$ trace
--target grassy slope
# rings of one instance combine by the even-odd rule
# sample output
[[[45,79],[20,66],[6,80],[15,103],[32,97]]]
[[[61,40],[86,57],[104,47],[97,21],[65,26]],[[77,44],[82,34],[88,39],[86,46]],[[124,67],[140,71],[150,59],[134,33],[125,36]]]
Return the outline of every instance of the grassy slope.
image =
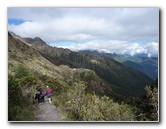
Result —
[[[102,83],[102,85],[101,84],[96,84],[96,87],[98,87],[98,89],[102,89],[102,87],[103,85],[103,89],[107,89],[107,91],[112,88],[109,87],[108,89],[108,84],[107,84],[94,73],[93,71],[89,70],[86,71],[77,69],[74,71],[69,67],[65,65],[61,65],[57,66],[53,64],[45,58],[33,48],[32,47],[25,44],[19,40],[15,39],[10,36],[9,37],[9,60],[8,58],[9,66],[9,74],[12,74],[14,71],[14,67],[11,66],[16,65],[20,63],[25,66],[29,69],[35,72],[36,71],[42,75],[45,75],[55,79],[55,80],[59,80],[70,84],[73,78],[73,72],[75,72],[75,77],[75,78],[79,78],[77,76],[79,76],[80,76],[80,80],[89,82],[90,84],[90,77],[92,80],[96,80],[97,83]],[[89,83],[89,87],[91,86]],[[105,86],[104,84],[106,84],[106,88]],[[76,72],[79,71],[81,72]],[[77,75],[76,77],[76,73]],[[81,79],[82,78],[84,79]],[[93,88],[93,85],[92,86]]]
[[[86,82],[85,84],[87,85],[86,92],[90,93],[94,93],[94,92],[99,95],[108,95],[110,94],[112,90],[111,90],[110,86],[97,76],[94,72],[90,70],[78,69],[74,70],[64,65],[57,66],[53,64],[46,59],[32,47],[19,40],[14,38],[9,34],[8,39],[8,70],[9,79],[10,81],[12,75],[14,79],[14,75],[18,72],[20,65],[22,66],[25,71],[23,72],[27,71],[27,76],[20,78],[16,78],[15,80],[16,86],[20,88],[22,91],[22,95],[26,97],[25,98],[29,96],[31,98],[27,101],[32,104],[30,107],[27,106],[28,109],[24,109],[32,111],[31,115],[35,113],[33,109],[34,107],[34,100],[33,100],[36,89],[36,88],[40,87],[44,89],[46,85],[49,85],[52,89],[54,94],[58,96],[70,89],[70,88],[73,84],[72,83],[81,81]],[[17,119],[15,118],[16,120],[25,119],[22,115],[18,115]],[[27,117],[28,120],[28,118],[31,120],[36,118],[34,117],[30,117],[32,118]],[[16,110],[14,109],[10,107],[9,110]],[[56,96],[54,96],[54,100],[56,100]],[[10,94],[8,98],[11,98]],[[10,85],[9,88],[11,88]]]
[[[122,102],[121,104],[113,102],[113,100],[103,95],[107,95],[113,98],[117,99],[123,97],[117,94],[110,88],[110,84],[108,84],[96,75],[96,73],[91,70],[83,69],[75,69],[77,70],[72,69],[67,66],[63,65],[57,66],[53,64],[47,60],[43,57],[36,50],[19,40],[14,38],[9,34],[8,41],[9,45],[8,50],[8,61],[9,67],[8,65],[9,79],[11,75],[15,75],[17,72],[19,64],[23,65],[25,70],[29,70],[28,75],[33,79],[31,83],[30,80],[24,80],[27,78],[17,78],[15,83],[19,90],[21,87],[22,93],[20,96],[28,96],[31,98],[26,99],[26,105],[20,110],[19,105],[12,105],[8,110],[12,109],[10,113],[16,108],[21,114],[16,117],[16,120],[35,120],[35,117],[31,117],[34,112],[35,114],[33,99],[36,87],[40,87],[45,88],[45,85],[49,85],[53,91],[54,95],[53,100],[54,104],[56,104],[62,112],[62,113],[67,114],[68,120],[116,120],[114,121],[120,120],[124,121],[129,120],[135,120],[133,109],[128,105]],[[98,61],[92,59],[92,63],[98,64]],[[80,89],[86,87],[81,93]]]
[[[14,39],[10,34],[8,37],[8,66],[9,84],[8,89],[9,87],[9,116],[9,120],[16,120],[20,121],[25,120],[23,121],[29,120],[27,121],[35,120],[35,114],[34,110],[35,106],[34,99],[33,100],[35,93],[37,87],[40,87],[44,89],[46,85],[52,84],[51,86],[53,89],[53,85],[51,81],[53,81],[58,84],[67,86],[66,85],[64,81],[65,77],[71,78],[71,70],[69,67],[65,66],[56,66],[51,63],[39,54],[36,50],[24,43],[18,39]],[[20,78],[17,78],[13,76],[18,72],[20,65],[24,68],[23,69],[27,71],[28,75],[24,77]],[[17,97],[19,101],[15,102],[16,99],[13,95],[12,91],[16,89],[20,91],[21,88],[23,94],[19,93],[20,94],[19,98]],[[30,104],[26,106],[28,107],[24,107],[25,103],[24,102],[28,103]],[[20,111],[19,108],[23,108],[25,110]],[[28,113],[30,115],[26,115],[26,118],[23,116]],[[24,99],[23,103],[20,99]],[[30,110],[30,112],[29,113],[26,111]],[[13,89],[13,85],[15,86],[14,89]],[[18,105],[13,105],[14,103]],[[15,78],[17,79],[12,79]]]
[[[117,92],[124,95],[132,95],[130,96],[136,95],[140,95],[145,93],[144,90],[144,85],[149,84],[153,81],[149,77],[142,73],[130,68],[128,68],[121,64],[111,59],[104,57],[98,57],[93,55],[77,53],[78,52],[73,52],[69,50],[65,49],[54,48],[49,46],[38,46],[35,41],[33,45],[38,51],[39,51],[49,60],[53,63],[57,65],[62,64],[64,64],[74,68],[74,67],[78,68],[81,67],[90,69],[95,71],[100,77],[101,78],[111,84],[113,89]]]

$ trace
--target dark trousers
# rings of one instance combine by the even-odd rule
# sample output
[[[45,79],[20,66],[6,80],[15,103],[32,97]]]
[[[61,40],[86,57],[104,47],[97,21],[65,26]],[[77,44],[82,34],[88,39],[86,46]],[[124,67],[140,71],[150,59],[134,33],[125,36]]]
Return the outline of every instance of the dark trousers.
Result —
[[[41,97],[38,97],[38,103],[42,102],[41,101]]]
[[[44,96],[41,97],[41,102],[44,102]]]
[[[38,103],[43,102],[44,102],[44,96],[36,95],[35,99],[39,100],[38,101]]]

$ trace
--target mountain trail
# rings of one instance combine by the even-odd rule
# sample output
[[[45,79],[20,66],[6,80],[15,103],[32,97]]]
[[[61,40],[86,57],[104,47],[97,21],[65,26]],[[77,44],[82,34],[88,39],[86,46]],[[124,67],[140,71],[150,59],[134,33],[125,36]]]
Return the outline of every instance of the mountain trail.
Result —
[[[37,116],[36,120],[39,121],[46,121],[50,122],[57,121],[65,121],[65,120],[62,116],[58,111],[55,106],[55,105],[49,103],[49,102],[46,98],[45,102],[40,103],[37,105],[37,109],[36,118]]]

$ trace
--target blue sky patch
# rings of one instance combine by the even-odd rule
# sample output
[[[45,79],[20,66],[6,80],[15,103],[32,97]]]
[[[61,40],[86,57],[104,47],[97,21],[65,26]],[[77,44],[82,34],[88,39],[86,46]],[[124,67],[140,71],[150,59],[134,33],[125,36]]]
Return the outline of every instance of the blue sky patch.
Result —
[[[9,18],[8,20],[8,24],[11,25],[19,25],[27,21],[21,19],[17,19]]]
[[[53,43],[49,45],[54,46],[64,46],[64,47],[68,46],[72,46],[73,42],[59,42],[57,43]]]

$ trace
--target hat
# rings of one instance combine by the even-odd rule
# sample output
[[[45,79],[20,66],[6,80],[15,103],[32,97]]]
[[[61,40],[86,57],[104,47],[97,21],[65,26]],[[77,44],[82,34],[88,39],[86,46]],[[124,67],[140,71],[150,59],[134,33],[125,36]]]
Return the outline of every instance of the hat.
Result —
[[[47,85],[46,88],[49,88]]]

